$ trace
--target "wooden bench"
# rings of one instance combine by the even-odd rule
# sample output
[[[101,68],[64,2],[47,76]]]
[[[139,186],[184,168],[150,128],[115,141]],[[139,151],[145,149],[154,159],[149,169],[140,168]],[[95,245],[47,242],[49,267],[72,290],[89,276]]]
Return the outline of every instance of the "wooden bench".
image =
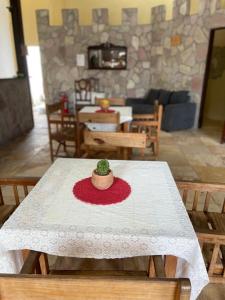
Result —
[[[132,274],[131,276],[130,272],[120,273],[116,272],[79,271],[75,271],[69,275],[52,275],[51,271],[47,276],[41,274],[41,265],[39,261],[43,254],[31,250],[25,262],[20,274],[14,275],[0,274],[0,300],[7,300],[67,300],[119,300],[123,299],[130,300],[144,300],[148,299],[161,300],[173,300],[177,299],[186,300],[190,299],[190,281],[187,279],[150,278],[146,275]]]
[[[197,234],[200,244],[208,273],[211,282],[216,283],[225,283],[225,185],[223,184],[200,183],[194,182],[177,182],[177,185],[182,194],[183,200],[187,208],[190,219]],[[215,204],[215,197],[219,198]],[[212,203],[214,200],[214,208],[212,208]],[[214,211],[216,206],[218,211]]]

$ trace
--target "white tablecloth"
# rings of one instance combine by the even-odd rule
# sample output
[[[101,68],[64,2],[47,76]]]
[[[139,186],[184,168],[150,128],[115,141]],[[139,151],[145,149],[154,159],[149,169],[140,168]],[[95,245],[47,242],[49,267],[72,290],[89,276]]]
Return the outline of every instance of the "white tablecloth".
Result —
[[[133,121],[132,120],[132,107],[126,106],[114,106],[109,109],[115,110],[115,112],[119,112],[120,114],[120,124]],[[116,125],[112,124],[108,124],[90,123],[86,123],[87,127],[92,131],[115,131],[116,129]],[[94,113],[101,108],[98,106],[86,106],[80,110],[81,114],[82,112],[89,113]]]
[[[192,285],[192,299],[195,299],[201,290],[208,283],[208,278],[198,241],[167,163],[163,162],[129,161],[111,161],[110,164],[115,176],[125,179],[132,187],[132,191],[129,197],[121,203],[105,206],[98,206],[85,203],[75,198],[72,192],[74,183],[81,179],[89,176],[96,165],[97,160],[79,159],[57,159],[27,197],[0,230],[0,272],[19,272],[21,265],[20,251],[10,251],[22,249],[33,249],[55,255],[91,258],[120,258],[136,256],[163,255],[174,255],[178,257],[177,276],[190,278]]]

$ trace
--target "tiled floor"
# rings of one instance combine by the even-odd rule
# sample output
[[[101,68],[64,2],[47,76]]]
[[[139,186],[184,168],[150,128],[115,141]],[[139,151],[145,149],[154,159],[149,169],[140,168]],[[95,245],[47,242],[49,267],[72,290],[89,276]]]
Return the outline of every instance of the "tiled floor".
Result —
[[[160,140],[160,153],[159,160],[167,161],[175,178],[178,179],[225,183],[225,144],[219,144],[221,132],[218,129],[210,127],[205,127],[204,130],[193,130],[170,133],[162,132]],[[0,177],[19,176],[42,176],[51,164],[49,153],[48,137],[46,115],[35,113],[35,127],[30,133],[25,136],[15,140],[5,147],[0,147]],[[209,285],[203,292],[200,298],[202,300],[221,299],[225,299],[225,286],[221,285]],[[146,154],[145,159],[150,159],[149,154]]]

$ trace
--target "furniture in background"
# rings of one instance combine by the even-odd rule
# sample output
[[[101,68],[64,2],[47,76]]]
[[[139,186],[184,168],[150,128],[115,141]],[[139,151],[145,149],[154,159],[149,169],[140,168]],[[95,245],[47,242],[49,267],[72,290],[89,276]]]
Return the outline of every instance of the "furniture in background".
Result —
[[[197,234],[206,266],[209,278],[211,283],[225,283],[225,184],[202,183],[192,182],[178,182],[177,183],[178,188],[181,192],[184,203],[186,206],[190,219]],[[212,202],[214,205],[214,209],[212,212]],[[218,212],[215,212],[215,204],[216,206]]]
[[[55,157],[58,157],[61,146],[63,147],[64,152],[66,156],[69,156],[66,148],[71,147],[75,149],[73,155],[77,154],[79,157],[79,125],[74,115],[67,114],[63,114],[62,109],[62,102],[52,104],[46,104],[46,110],[48,126],[49,139],[50,151],[51,161],[53,162]],[[53,142],[57,142],[57,147],[55,151]]]
[[[95,98],[95,105],[100,105],[100,101],[106,99],[109,101],[111,107],[112,106],[125,106],[125,99],[123,98]]]
[[[127,106],[115,106],[111,108],[115,113],[119,112],[119,123],[123,129],[123,131],[128,132],[130,123],[132,120],[132,108]],[[100,124],[101,122],[97,123],[91,122],[93,123],[88,123],[88,127],[90,130],[103,131],[115,131],[116,129],[114,125],[109,123],[111,123],[109,119],[113,118],[113,112],[109,113],[107,113],[106,118],[108,118],[108,122],[104,122],[104,124]],[[91,114],[95,113],[100,110],[100,106],[84,106],[80,111],[80,113],[91,113]],[[105,113],[100,112],[96,113],[99,115]],[[103,118],[100,116],[96,117],[99,118]]]
[[[113,131],[120,131],[120,116],[119,112],[115,113],[104,113],[88,112],[84,112],[85,108],[78,113],[78,117],[79,123],[83,125],[82,132],[80,129],[80,132],[79,137],[82,150],[83,150],[90,155],[91,150],[93,152],[97,152],[95,151],[103,150],[104,147],[100,147],[92,145],[92,147],[86,144],[85,143],[85,131],[92,130],[103,131],[105,130],[108,134],[108,131],[112,130]],[[111,150],[113,149],[106,148],[105,146],[105,151]]]
[[[156,100],[154,107],[154,112],[151,114],[134,114],[133,116],[133,120],[131,124],[132,131],[133,130],[135,130],[139,132],[143,132],[146,133],[147,137],[147,141],[149,142],[153,149],[153,153],[157,158],[159,154],[159,137],[161,128],[161,124],[163,111],[163,107],[162,105],[158,105],[158,103]]]
[[[188,91],[174,91],[174,92],[163,90],[154,89],[150,89],[147,93],[144,98],[130,98],[126,99],[126,105],[132,106],[134,114],[152,114],[154,111],[154,104],[155,100],[159,100],[159,104],[163,105],[162,130],[170,132],[178,130],[182,130],[191,128],[194,126],[196,107],[196,103],[191,102],[190,96]]]
[[[118,159],[124,159],[128,159],[128,148],[131,149],[136,148],[141,149],[143,157],[144,155],[144,151],[146,147],[146,143],[147,139],[146,134],[142,133],[138,133],[116,132],[101,132],[85,130],[84,133],[84,143],[86,151],[85,157],[89,157],[90,152],[93,147],[99,151],[103,150],[112,151],[112,146],[119,156]],[[121,154],[122,151],[122,156]]]
[[[221,139],[221,144],[225,143],[225,122],[224,122],[222,134]]]
[[[0,228],[3,224],[14,211],[23,199],[27,196],[29,192],[29,188],[35,186],[39,180],[41,178],[33,177],[35,178],[24,177],[18,178],[0,178]],[[21,193],[21,189],[23,190],[23,194]]]
[[[23,300],[55,299],[72,300],[86,300],[105,299],[118,300],[122,299],[131,300],[133,299],[146,300],[146,294],[149,299],[160,300],[164,299],[171,300],[190,300],[191,285],[189,279],[169,278],[165,278],[165,272],[162,257],[158,256],[153,256],[154,268],[156,274],[154,278],[149,278],[147,272],[117,271],[76,271],[72,272],[67,270],[61,271],[49,270],[48,262],[44,253],[32,251],[31,250],[23,265],[20,274],[0,274],[0,292],[1,300],[8,300],[12,299]]]
[[[86,105],[94,105],[95,103],[95,98],[98,97],[104,97],[105,93],[100,91],[99,83],[99,79],[97,78],[92,77],[85,79],[77,80],[74,82],[75,96],[75,109],[78,111],[83,107]]]
[[[76,105],[86,105],[91,104],[91,94],[92,88],[90,79],[82,79],[80,80],[75,80],[74,84],[75,90],[75,101]]]

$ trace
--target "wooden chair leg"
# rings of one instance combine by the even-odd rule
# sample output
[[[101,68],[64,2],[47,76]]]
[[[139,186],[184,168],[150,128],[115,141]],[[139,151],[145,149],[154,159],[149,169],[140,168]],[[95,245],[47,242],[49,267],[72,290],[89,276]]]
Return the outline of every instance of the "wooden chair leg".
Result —
[[[41,274],[45,275],[49,274],[49,267],[48,258],[46,253],[42,253],[40,256],[39,260],[41,272]]]
[[[167,257],[166,255],[165,263],[165,267],[166,277],[173,278],[175,278],[176,272],[177,261],[177,257],[169,255]]]
[[[152,278],[156,276],[154,264],[153,257],[151,256],[150,255],[149,259],[148,274],[149,278]]]

